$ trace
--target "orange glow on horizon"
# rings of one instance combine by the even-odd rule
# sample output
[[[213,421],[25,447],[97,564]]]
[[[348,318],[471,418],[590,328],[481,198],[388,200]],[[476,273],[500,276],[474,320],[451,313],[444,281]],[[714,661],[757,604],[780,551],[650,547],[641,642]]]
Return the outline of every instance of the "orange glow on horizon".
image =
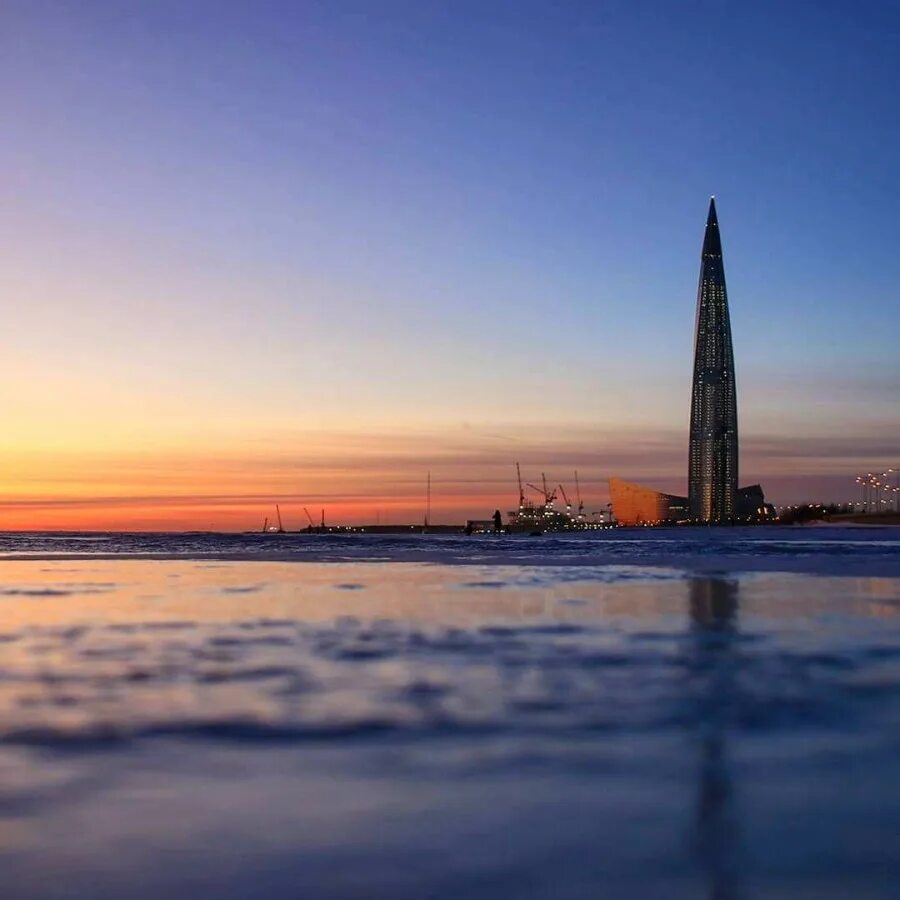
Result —
[[[260,530],[266,517],[272,525],[275,519],[275,504],[279,503],[284,526],[289,531],[302,531],[309,523],[303,510],[306,505],[317,525],[323,508],[327,525],[395,524],[421,524],[424,517],[424,500],[418,505],[410,498],[373,497],[365,503],[330,502],[325,505],[272,498],[249,498],[245,501],[209,502],[201,498],[185,498],[185,503],[160,502],[150,498],[135,500],[125,505],[102,499],[87,502],[85,506],[74,503],[60,504],[50,500],[43,504],[18,505],[7,502],[0,503],[1,530],[18,531],[48,530],[73,531],[181,531],[202,530],[235,532]],[[431,524],[462,524],[468,517],[488,518],[498,502],[496,494],[457,502],[432,503]],[[503,512],[516,501],[513,497],[500,504]]]
[[[587,513],[603,511],[608,501],[607,477],[615,475],[675,494],[685,493],[686,447],[683,433],[635,429],[614,431],[579,424],[536,429],[532,423],[487,427],[464,425],[417,431],[385,428],[371,431],[271,432],[248,440],[243,430],[199,431],[192,439],[157,447],[147,436],[123,436],[105,446],[45,447],[28,453],[21,445],[6,448],[0,482],[0,530],[202,530],[235,531],[258,530],[279,504],[286,529],[302,530],[309,524],[302,507],[307,507],[317,524],[324,507],[327,524],[415,524],[424,521],[427,473],[432,475],[432,524],[461,524],[468,518],[488,518],[497,507],[504,514],[516,505],[515,461],[521,462],[525,480],[537,482],[544,471],[551,486],[561,481],[574,499],[573,469],[578,469]],[[859,460],[838,458],[815,459],[823,441],[810,439],[808,451],[801,443],[748,438],[742,464],[745,482],[760,480],[772,500],[788,494],[800,499],[847,501],[853,493],[838,473],[859,468]]]

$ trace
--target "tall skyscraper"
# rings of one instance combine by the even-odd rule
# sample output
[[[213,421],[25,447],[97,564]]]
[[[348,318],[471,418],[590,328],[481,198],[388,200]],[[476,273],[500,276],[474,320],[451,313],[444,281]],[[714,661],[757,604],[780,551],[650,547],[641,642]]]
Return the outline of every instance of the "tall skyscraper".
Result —
[[[731,333],[721,241],[714,199],[710,203],[703,243],[697,305],[689,448],[689,512],[692,519],[705,522],[720,522],[734,517],[738,477],[738,438],[735,376]]]

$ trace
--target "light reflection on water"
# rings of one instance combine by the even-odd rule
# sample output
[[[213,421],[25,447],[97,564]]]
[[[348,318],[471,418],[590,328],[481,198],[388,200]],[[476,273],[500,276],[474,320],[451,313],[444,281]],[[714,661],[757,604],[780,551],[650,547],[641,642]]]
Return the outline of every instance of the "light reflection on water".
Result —
[[[897,579],[775,575],[688,577],[678,570],[356,563],[322,564],[96,560],[81,562],[4,562],[0,587],[0,881],[4,896],[212,896],[419,897],[748,896],[753,895],[884,896],[897,877],[897,840],[886,824],[900,812],[900,791],[894,761],[900,741],[900,594]]]
[[[692,629],[696,639],[691,646],[692,659],[698,671],[710,673],[703,690],[707,711],[697,737],[699,752],[696,824],[696,851],[709,880],[709,896],[718,900],[732,900],[738,896],[738,848],[740,839],[739,820],[726,737],[729,723],[729,698],[733,697],[736,689],[734,676],[738,634],[739,584],[733,580],[696,579],[690,583],[689,606]]]

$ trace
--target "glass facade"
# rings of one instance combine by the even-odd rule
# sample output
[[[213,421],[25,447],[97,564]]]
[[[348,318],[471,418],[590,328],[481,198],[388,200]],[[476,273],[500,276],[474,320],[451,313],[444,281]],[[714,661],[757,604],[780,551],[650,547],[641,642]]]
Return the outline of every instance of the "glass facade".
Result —
[[[703,245],[697,304],[689,447],[689,508],[691,518],[702,522],[718,522],[730,520],[735,515],[735,499],[738,482],[738,439],[736,390],[731,332],[721,242],[714,199],[710,203]]]

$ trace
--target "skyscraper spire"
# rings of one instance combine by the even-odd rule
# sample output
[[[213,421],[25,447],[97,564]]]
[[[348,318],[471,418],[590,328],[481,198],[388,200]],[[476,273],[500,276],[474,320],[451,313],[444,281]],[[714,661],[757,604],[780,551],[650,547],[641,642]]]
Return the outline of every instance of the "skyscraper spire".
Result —
[[[719,231],[717,215],[715,204],[715,198],[711,196],[703,244],[702,255],[703,259],[716,257],[721,258],[722,254],[721,240]]]
[[[691,518],[704,522],[721,522],[734,517],[738,478],[738,439],[736,393],[732,341],[720,234],[714,198],[711,198],[703,242],[697,304],[694,365],[692,391],[689,455],[689,507]]]

